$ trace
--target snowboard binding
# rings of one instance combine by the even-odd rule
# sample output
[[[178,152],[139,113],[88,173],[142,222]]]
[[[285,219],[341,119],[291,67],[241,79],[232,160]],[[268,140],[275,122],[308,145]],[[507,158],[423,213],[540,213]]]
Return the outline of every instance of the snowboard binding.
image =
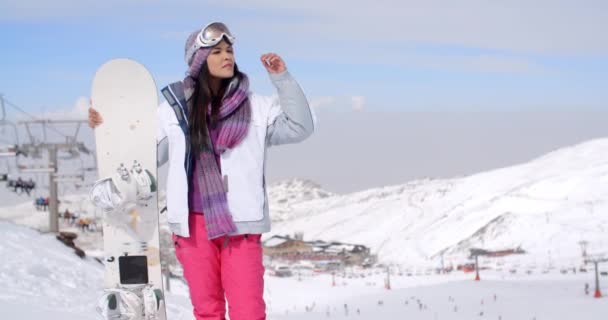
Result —
[[[147,201],[153,197],[153,193],[157,191],[157,186],[156,181],[150,171],[143,169],[140,163],[135,160],[134,161],[131,172],[134,179],[136,183],[137,189],[137,200],[141,202],[142,201]]]
[[[161,290],[153,288],[152,285],[130,285],[112,289],[106,289],[104,294],[99,301],[96,310],[104,319],[131,320],[153,320],[160,319],[159,311],[164,304],[164,296]]]
[[[94,206],[102,209],[105,213],[120,212],[128,212],[137,205],[146,205],[146,202],[152,198],[157,190],[157,181],[149,170],[144,170],[139,162],[135,160],[131,170],[127,169],[123,163],[117,168],[115,176],[101,179],[95,182],[90,192],[90,198]]]

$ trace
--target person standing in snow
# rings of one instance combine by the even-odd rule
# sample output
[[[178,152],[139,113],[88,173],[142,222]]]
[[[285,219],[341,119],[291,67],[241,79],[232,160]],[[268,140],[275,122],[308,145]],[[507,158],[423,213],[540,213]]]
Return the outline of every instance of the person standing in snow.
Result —
[[[158,109],[159,128],[158,141],[159,166],[168,161],[169,169],[167,181],[167,218],[172,232],[177,257],[183,267],[196,319],[225,319],[225,296],[228,302],[230,320],[266,320],[265,305],[263,298],[263,272],[261,234],[270,231],[270,221],[264,174],[266,147],[303,141],[314,132],[313,116],[306,97],[295,79],[290,75],[282,58],[276,53],[264,53],[260,59],[278,93],[278,97],[265,97],[250,93],[248,77],[237,68],[234,52],[235,38],[224,23],[214,22],[192,33],[186,41],[185,56],[188,76],[182,81],[171,84],[161,90],[166,100]],[[89,123],[92,128],[102,123],[102,116],[95,110],[89,108]]]

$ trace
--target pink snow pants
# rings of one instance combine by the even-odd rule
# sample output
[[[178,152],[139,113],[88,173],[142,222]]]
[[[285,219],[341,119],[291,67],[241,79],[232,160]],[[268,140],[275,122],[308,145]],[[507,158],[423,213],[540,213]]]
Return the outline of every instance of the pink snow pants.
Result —
[[[173,236],[176,251],[176,255],[184,270],[184,276],[188,284],[195,317],[198,320],[226,320],[226,299],[229,307],[229,316],[231,320],[266,320],[265,303],[263,299],[264,273],[262,247],[259,234],[239,235],[208,240],[205,225],[204,216],[200,214],[190,214],[189,221],[190,237]]]

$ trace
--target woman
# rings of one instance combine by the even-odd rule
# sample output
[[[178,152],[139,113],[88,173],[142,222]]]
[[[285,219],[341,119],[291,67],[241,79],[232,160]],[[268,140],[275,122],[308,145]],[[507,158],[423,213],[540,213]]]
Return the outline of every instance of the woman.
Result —
[[[299,142],[311,135],[314,130],[313,117],[304,93],[289,73],[281,57],[275,53],[262,54],[261,61],[278,93],[278,97],[264,97],[249,93],[247,76],[239,70],[235,62],[233,47],[235,39],[223,23],[215,22],[191,34],[186,43],[185,55],[188,71],[184,81],[171,84],[161,90],[167,101],[159,107],[159,166],[168,161],[167,202],[168,222],[173,233],[176,254],[183,268],[188,285],[196,319],[225,319],[225,296],[228,301],[230,320],[257,320],[266,318],[263,296],[263,274],[261,234],[270,231],[270,222],[264,175],[267,146]],[[99,125],[103,119],[95,110],[89,109],[89,121],[92,128]]]

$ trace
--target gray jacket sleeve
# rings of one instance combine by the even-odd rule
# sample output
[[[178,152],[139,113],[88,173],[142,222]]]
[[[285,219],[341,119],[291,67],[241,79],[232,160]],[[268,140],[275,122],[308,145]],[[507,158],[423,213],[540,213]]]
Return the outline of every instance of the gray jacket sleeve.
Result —
[[[301,142],[312,134],[314,130],[313,116],[306,97],[303,91],[294,78],[290,75],[288,71],[278,74],[270,74],[271,80],[278,92],[278,105],[274,106],[269,118],[267,138],[267,143],[269,146],[276,145]]]
[[[168,141],[166,132],[165,128],[166,124],[166,118],[165,120],[164,110],[165,106],[161,104],[157,110],[158,127],[157,134],[157,167],[161,167],[163,165],[168,162]]]
[[[168,162],[168,140],[165,136],[162,140],[157,142],[157,167],[161,167],[162,166]]]

